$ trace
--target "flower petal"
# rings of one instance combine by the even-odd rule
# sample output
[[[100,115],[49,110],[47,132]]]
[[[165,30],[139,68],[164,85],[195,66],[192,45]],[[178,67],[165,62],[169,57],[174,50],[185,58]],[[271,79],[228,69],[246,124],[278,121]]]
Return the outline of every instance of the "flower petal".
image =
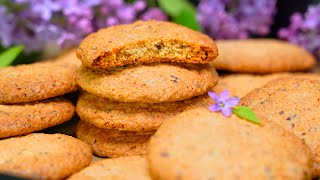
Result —
[[[218,101],[219,99],[219,98],[218,94],[214,92],[208,91],[208,95],[211,96],[209,97],[215,101]]]
[[[222,101],[227,100],[230,96],[229,91],[227,90],[223,90],[220,94],[220,98]]]
[[[232,97],[228,99],[225,101],[225,106],[230,107],[230,108],[235,106],[240,102],[240,98],[234,97]]]
[[[232,112],[232,110],[233,109],[229,108],[225,107],[227,108],[222,108],[222,112],[224,116],[228,117],[231,116]]]
[[[209,110],[213,112],[217,112],[221,110],[221,108],[218,104],[214,104],[209,106]]]

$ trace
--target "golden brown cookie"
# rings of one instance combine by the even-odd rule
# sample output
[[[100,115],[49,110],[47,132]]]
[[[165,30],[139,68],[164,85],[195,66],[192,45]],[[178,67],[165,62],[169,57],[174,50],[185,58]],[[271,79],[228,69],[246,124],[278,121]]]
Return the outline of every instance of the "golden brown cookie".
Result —
[[[211,102],[210,98],[206,95],[195,97],[191,99],[182,101],[174,102],[169,102],[152,104],[140,103],[127,103],[111,102],[107,99],[99,97],[89,93],[83,91],[80,96],[78,101],[76,110],[81,120],[85,121],[94,125],[100,128],[111,129],[115,129],[127,131],[148,131],[157,130],[162,123],[171,117],[179,114],[184,111],[202,106],[208,106]]]
[[[146,159],[140,156],[132,156],[130,157],[122,157],[102,160],[95,163],[68,178],[68,180],[83,180],[106,179],[132,180],[134,179],[141,180],[152,180],[147,170],[148,169]]]
[[[125,131],[113,130],[98,128],[90,124],[83,121],[80,121],[77,127],[76,132],[76,136],[81,140],[87,143],[92,148],[93,154],[102,157],[117,157],[124,156],[143,155],[147,153],[148,147],[148,142],[150,138],[154,133],[154,131],[148,132],[135,132]]]
[[[246,74],[232,74],[224,76],[220,76],[217,85],[211,90],[218,93],[219,93],[226,89],[229,90],[230,94],[234,96],[241,97],[245,96],[247,94],[251,91],[257,88],[259,88],[263,86],[269,82],[276,79],[284,77],[301,78],[315,79],[320,80],[320,76],[319,74],[311,73],[277,73],[273,74],[260,75]]]
[[[0,105],[0,138],[8,137],[25,134],[40,130],[60,124],[71,119],[75,112],[75,108],[73,104],[69,100],[62,98],[56,98],[34,102],[29,103],[25,103],[10,105]]]
[[[208,65],[184,65],[162,64],[159,63],[155,64],[151,64],[130,66],[130,67],[106,69],[93,69],[82,66],[79,71],[79,75],[77,79],[78,84],[85,90],[100,97],[107,98],[112,101],[125,102],[155,103],[176,101],[188,99],[204,94],[215,85],[218,79],[218,74],[213,70],[210,71]]]
[[[149,148],[149,152],[147,157],[152,178],[157,179],[164,179],[168,180],[173,179],[310,179],[312,171],[312,155],[309,148],[297,137],[277,126],[271,122],[263,121],[263,127],[238,118],[234,115],[228,118],[219,113],[211,112],[205,108],[201,108],[180,114],[164,123],[150,140]]]
[[[9,104],[27,102],[41,100],[58,96],[74,91],[78,89],[78,85],[76,83],[76,78],[78,67],[72,63],[54,62],[42,62],[33,64],[13,66],[0,69],[0,103],[4,103]]]
[[[201,33],[173,23],[157,21],[138,21],[132,24],[113,26],[91,34],[82,41],[77,51],[77,55],[84,65],[93,68],[108,68],[132,64],[139,64],[157,62],[199,63],[207,63],[214,60],[217,56],[218,52],[214,42],[210,37]]]
[[[245,74],[232,74],[220,77],[218,82],[216,86],[214,86],[212,90],[217,93],[219,93],[226,89],[229,90],[230,94],[233,96],[242,97],[249,93],[251,91],[257,88],[261,87],[270,81],[281,77],[289,76],[289,73],[280,73],[276,74],[261,75]]]
[[[242,98],[241,103],[252,108],[257,114],[259,116],[274,122],[280,125],[287,130],[293,133],[305,141],[313,152],[315,159],[314,170],[315,168],[315,176],[320,176],[320,125],[319,121],[320,107],[320,81],[301,78],[295,78],[289,77],[275,80],[270,82],[261,88],[254,90],[244,97]]]
[[[60,134],[46,134],[36,133],[29,135],[0,140],[0,174],[9,174],[20,177],[31,179],[63,179],[80,170],[90,164],[92,156],[91,151],[88,145],[75,138]]]
[[[249,39],[245,40],[221,40],[216,42],[219,50],[219,57],[211,65],[215,67],[216,69],[236,72],[249,73],[269,73],[278,72],[301,71],[307,70],[312,68],[316,66],[316,61],[314,57],[308,52],[301,47],[283,41],[272,39]]]

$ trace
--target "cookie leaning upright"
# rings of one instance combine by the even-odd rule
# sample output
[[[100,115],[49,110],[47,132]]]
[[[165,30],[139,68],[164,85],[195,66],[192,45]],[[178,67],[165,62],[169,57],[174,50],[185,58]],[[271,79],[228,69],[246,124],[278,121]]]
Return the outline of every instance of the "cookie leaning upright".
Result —
[[[298,77],[294,78],[290,77],[281,78],[270,82],[264,86],[251,92],[241,99],[242,104],[251,108],[258,116],[268,120],[273,121],[289,131],[293,133],[305,141],[312,151],[314,155],[314,171],[315,177],[320,176],[320,126],[319,122],[320,106],[320,81],[304,75],[300,78]]]
[[[174,179],[310,179],[312,172],[312,155],[309,148],[297,137],[271,122],[263,121],[263,126],[261,126],[248,122],[233,115],[228,118],[219,113],[211,112],[206,108],[201,108],[183,113],[175,117],[164,123],[150,140],[148,159],[150,174],[153,179],[163,179],[167,180]]]
[[[158,62],[199,63],[207,63],[213,60],[217,57],[218,53],[216,46],[212,39],[201,33],[173,23],[158,21],[138,21],[132,24],[113,26],[91,34],[82,41],[77,51],[77,55],[84,65],[93,68],[108,68],[133,64],[138,64]]]
[[[316,60],[311,54],[301,47],[290,43],[278,40],[272,39],[250,39],[246,40],[224,40],[216,41],[217,45],[219,49],[219,57],[212,64],[216,69],[221,70],[244,73],[265,73],[284,72],[303,71],[308,70],[312,68],[316,65]]]

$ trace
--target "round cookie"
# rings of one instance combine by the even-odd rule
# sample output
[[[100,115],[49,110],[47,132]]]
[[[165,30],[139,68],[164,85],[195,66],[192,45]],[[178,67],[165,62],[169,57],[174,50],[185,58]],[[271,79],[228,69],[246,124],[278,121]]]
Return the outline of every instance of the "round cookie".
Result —
[[[88,145],[75,138],[60,134],[46,134],[36,133],[34,134],[30,134],[26,136],[17,137],[6,139],[0,141],[0,174],[10,174],[19,177],[31,179],[63,179],[80,170],[90,164],[92,157],[91,151]]]
[[[113,179],[130,180],[134,179],[145,180],[151,180],[151,179],[147,170],[148,169],[146,159],[140,156],[132,156],[130,157],[122,157],[109,159],[105,159],[97,162],[85,168],[79,172],[71,176],[68,180],[84,180],[105,179]]]
[[[112,101],[125,102],[156,103],[178,101],[187,99],[204,94],[215,85],[218,79],[218,75],[214,70],[210,71],[208,65],[191,65],[183,64],[185,65],[162,64],[156,63],[158,64],[153,64],[137,65],[128,67],[108,69],[93,69],[82,66],[79,71],[79,75],[77,79],[78,84],[85,90],[100,97],[107,98]]]
[[[246,106],[248,106],[254,110],[257,114],[259,116],[274,122],[303,139],[313,152],[315,161],[314,166],[315,172],[315,176],[320,176],[320,126],[319,122],[320,106],[320,81],[303,78],[295,78],[289,77],[275,80],[270,82],[264,86],[251,92],[241,99],[241,103]]]
[[[132,24],[119,25],[106,28],[91,34],[82,41],[77,51],[77,56],[85,66],[95,68],[108,68],[133,64],[140,64],[156,62],[168,62],[191,63],[207,63],[214,60],[217,57],[218,53],[216,46],[213,40],[208,36],[180,25],[168,22],[154,21],[138,21]]]
[[[228,118],[219,113],[211,112],[206,108],[199,108],[199,109],[188,111],[165,122],[150,140],[148,156],[147,157],[152,178],[157,179],[240,179],[310,179],[312,171],[312,155],[309,148],[297,137],[270,122],[263,121],[263,127],[238,118],[234,115]]]
[[[219,56],[211,65],[219,70],[223,70],[235,72],[248,73],[270,73],[279,72],[300,71],[307,70],[312,68],[316,66],[316,61],[314,57],[308,52],[302,48],[298,46],[283,41],[272,39],[248,39],[246,40],[221,40],[216,42],[219,50]]]
[[[216,86],[214,86],[212,90],[217,93],[219,93],[226,89],[229,90],[230,94],[233,96],[242,97],[249,93],[251,91],[257,88],[261,87],[270,81],[281,77],[289,76],[291,74],[287,73],[281,73],[277,74],[260,75],[244,74],[232,74],[224,76],[220,76],[218,82]]]
[[[154,133],[154,131],[150,132],[135,132],[125,131],[113,130],[98,128],[90,124],[83,121],[80,121],[77,127],[76,131],[76,135],[79,139],[88,144],[91,148],[94,154],[101,157],[117,157],[124,156],[143,155],[147,153],[148,147],[148,142],[150,138]]]
[[[81,120],[85,121],[96,126],[97,127],[107,129],[114,129],[128,131],[150,131],[157,130],[162,123],[171,117],[181,113],[181,112],[198,107],[203,106],[208,106],[211,102],[210,98],[206,95],[195,97],[191,99],[182,101],[174,102],[168,102],[152,104],[140,103],[131,103],[111,102],[107,99],[96,96],[87,92],[83,91],[80,95],[77,105],[76,110]]]
[[[74,63],[54,62],[40,62],[38,63],[23,65],[13,66],[0,69],[0,103],[4,103],[9,104],[27,102],[41,100],[58,96],[77,90],[79,88],[76,82],[76,78],[78,67]]]
[[[25,134],[44,129],[53,126],[60,124],[71,119],[75,112],[75,108],[73,104],[68,100],[64,98],[56,98],[34,102],[10,105],[0,105],[0,138],[2,138]]]

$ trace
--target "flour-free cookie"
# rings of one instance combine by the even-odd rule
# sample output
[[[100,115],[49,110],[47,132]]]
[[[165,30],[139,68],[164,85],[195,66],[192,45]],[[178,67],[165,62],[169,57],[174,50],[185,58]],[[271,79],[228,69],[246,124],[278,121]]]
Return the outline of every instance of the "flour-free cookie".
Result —
[[[87,143],[91,148],[94,154],[101,157],[117,157],[124,156],[143,155],[147,153],[148,147],[148,142],[150,138],[154,133],[154,131],[148,132],[135,132],[125,131],[113,130],[98,128],[90,124],[83,121],[80,121],[77,127],[76,132],[76,136],[81,140]]]
[[[162,123],[167,120],[171,117],[181,113],[187,110],[203,106],[207,107],[211,102],[207,95],[197,97],[187,100],[175,102],[168,102],[152,104],[140,103],[128,103],[112,102],[105,98],[101,98],[92,94],[83,91],[81,93],[76,107],[77,113],[82,120],[101,128],[108,129],[114,129],[128,131],[150,131],[157,130]]]
[[[147,163],[145,158],[140,156],[133,156],[129,157],[124,157],[101,160],[85,168],[79,172],[71,176],[68,180],[72,180],[105,179],[113,179],[130,180],[134,179],[145,180],[151,180],[150,176],[148,172],[148,168]]]
[[[219,50],[219,56],[216,61],[211,64],[218,70],[223,70],[235,72],[252,73],[265,73],[297,71],[302,71],[307,70],[313,68],[316,64],[316,60],[311,54],[301,47],[283,41],[272,39],[249,39],[245,40],[221,40],[216,42]]]
[[[62,123],[71,119],[75,112],[75,108],[73,104],[69,100],[62,98],[55,98],[51,99],[33,102],[9,105],[0,105],[0,138],[10,137],[12,136],[21,135],[48,128]]]
[[[225,117],[221,113],[211,112],[207,108],[202,108],[183,113],[165,122],[150,140],[148,158],[149,167],[152,178],[157,179],[253,179],[310,179],[312,171],[312,154],[307,146],[300,139],[271,122],[263,121],[263,127],[241,119],[233,115],[229,118]]]
[[[150,64],[129,66],[129,67],[105,69],[94,69],[83,66],[80,68],[77,80],[78,84],[86,91],[101,97],[106,98],[112,101],[127,102],[152,103],[169,102],[183,100],[204,94],[215,85],[218,79],[218,75],[212,68],[211,71],[207,65],[191,65],[186,64],[182,65],[174,64],[163,64],[158,63],[154,64]]]
[[[270,82],[264,86],[249,93],[249,94],[242,98],[241,103],[253,109],[257,114],[259,116],[274,122],[280,125],[287,130],[293,133],[305,141],[309,146],[313,152],[315,161],[314,167],[315,171],[315,176],[320,176],[320,126],[319,122],[320,106],[320,81],[304,78],[296,78],[288,77],[275,80]]]
[[[201,33],[173,23],[157,21],[138,21],[132,24],[112,26],[89,35],[82,41],[77,51],[77,55],[84,65],[93,68],[107,68],[127,65],[132,64],[139,64],[157,62],[199,63],[207,63],[214,60],[217,56],[218,52],[214,42],[210,37]]]
[[[0,174],[10,174],[19,177],[30,179],[63,179],[80,170],[90,164],[92,156],[91,151],[88,145],[75,138],[66,135],[58,134],[46,134],[37,133],[29,135],[0,140]]]

